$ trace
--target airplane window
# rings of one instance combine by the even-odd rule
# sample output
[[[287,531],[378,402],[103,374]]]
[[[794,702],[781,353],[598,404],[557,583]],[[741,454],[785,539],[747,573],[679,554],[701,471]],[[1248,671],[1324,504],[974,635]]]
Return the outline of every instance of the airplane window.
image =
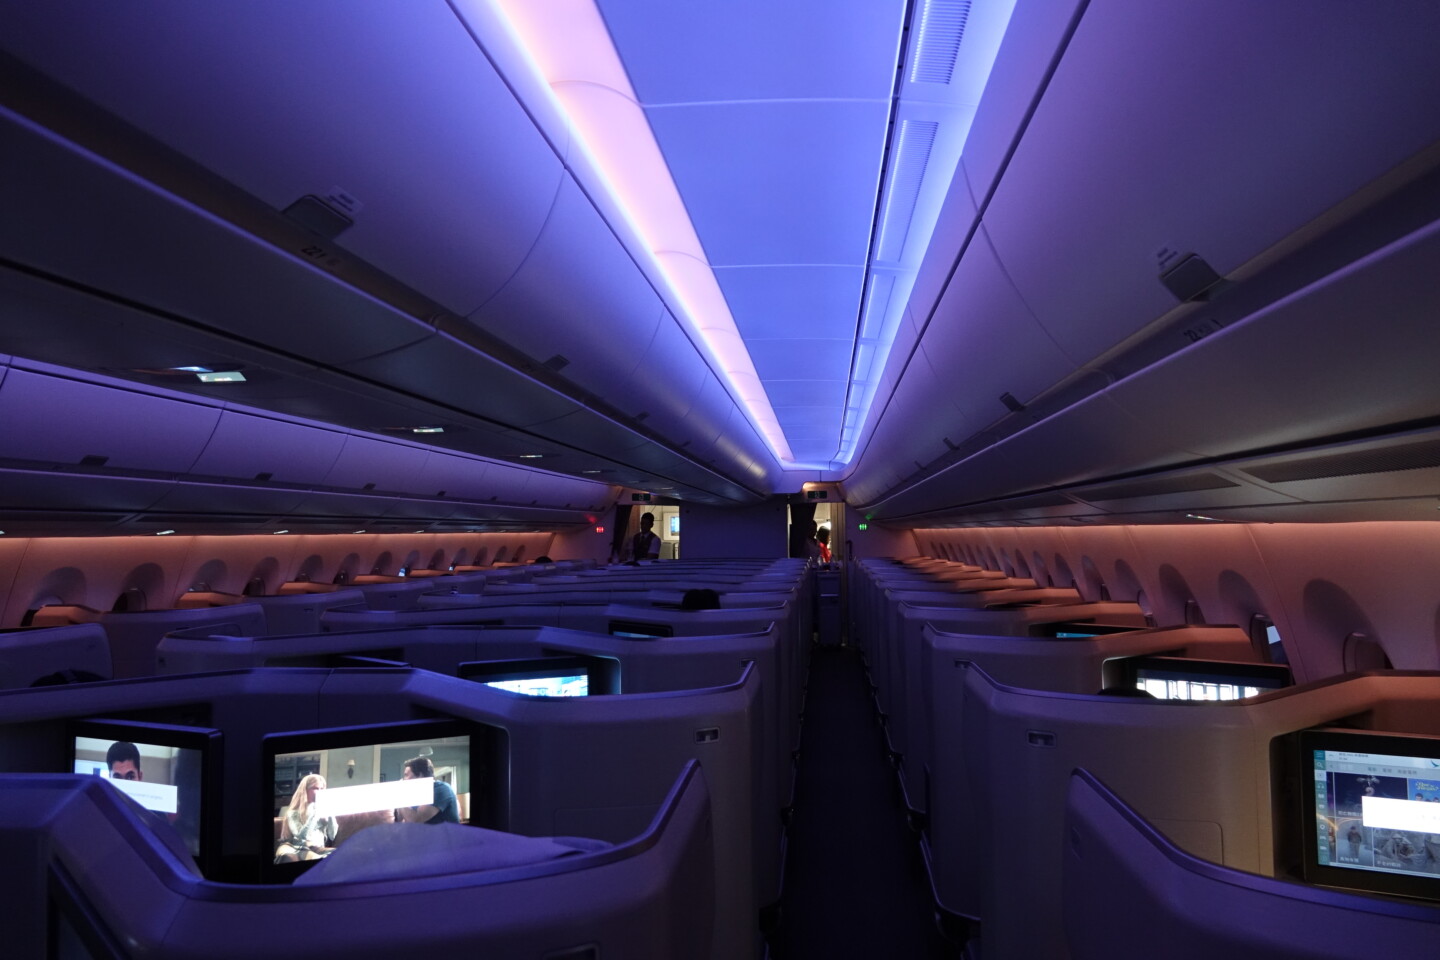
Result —
[[[1185,600],[1184,611],[1184,623],[1194,625],[1206,623],[1198,601],[1191,599]]]
[[[264,579],[259,577],[255,577],[248,581],[242,592],[244,596],[264,596],[266,593],[266,583]]]
[[[1272,663],[1289,664],[1288,656],[1278,630],[1270,618],[1260,613],[1252,617],[1250,629],[1251,641],[1263,658]]]
[[[131,587],[118,596],[112,608],[112,612],[139,612],[147,609],[147,600],[145,592],[139,588]]]
[[[1140,609],[1144,617],[1146,625],[1153,628],[1159,625],[1154,615],[1153,609],[1144,590],[1140,590],[1136,596],[1136,602]]]
[[[1394,669],[1392,663],[1380,644],[1363,633],[1350,633],[1345,639],[1343,649],[1343,663],[1345,672],[1360,672],[1374,670]]]

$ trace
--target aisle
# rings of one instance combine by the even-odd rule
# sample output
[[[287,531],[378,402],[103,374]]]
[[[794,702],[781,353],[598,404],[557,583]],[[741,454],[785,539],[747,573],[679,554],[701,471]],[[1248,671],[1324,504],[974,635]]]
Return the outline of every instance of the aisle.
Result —
[[[859,656],[853,648],[820,647],[812,657],[779,931],[773,942],[772,960],[846,960],[850,958],[947,958],[955,955],[934,927],[930,895],[915,836],[906,825],[894,774],[888,763]]]

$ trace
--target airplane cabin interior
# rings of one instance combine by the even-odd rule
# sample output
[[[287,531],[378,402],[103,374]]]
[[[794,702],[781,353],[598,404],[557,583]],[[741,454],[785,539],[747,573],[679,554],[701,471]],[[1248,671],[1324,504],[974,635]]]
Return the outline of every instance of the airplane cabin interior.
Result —
[[[1281,0],[348,0],[0,1],[0,839],[8,955],[27,960],[391,956],[408,949],[539,960],[889,956],[1007,960],[1371,957],[1433,953],[1440,911],[1440,4]]]

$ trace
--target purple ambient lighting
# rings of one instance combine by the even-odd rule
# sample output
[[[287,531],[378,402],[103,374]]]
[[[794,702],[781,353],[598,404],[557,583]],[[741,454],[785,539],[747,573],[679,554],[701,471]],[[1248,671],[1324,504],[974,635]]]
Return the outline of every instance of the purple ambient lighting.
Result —
[[[593,0],[556,0],[547,4],[528,0],[492,0],[534,71],[543,78],[561,113],[571,122],[571,133],[588,160],[595,180],[615,201],[671,295],[667,299],[710,354],[733,394],[780,461],[793,461],[791,450],[727,305],[664,160]]]

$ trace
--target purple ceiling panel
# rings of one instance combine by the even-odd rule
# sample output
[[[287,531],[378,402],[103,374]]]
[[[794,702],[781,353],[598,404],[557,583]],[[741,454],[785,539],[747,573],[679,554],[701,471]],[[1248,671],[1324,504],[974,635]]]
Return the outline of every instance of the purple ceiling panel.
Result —
[[[715,274],[741,334],[750,343],[758,339],[827,338],[854,337],[865,270],[860,266],[810,265],[773,266],[716,268]]]
[[[843,405],[804,405],[802,406],[776,406],[775,410],[777,417],[788,436],[805,437],[815,437],[828,434],[833,441],[838,440],[837,425],[843,412]]]
[[[848,379],[852,349],[851,340],[773,340],[758,341],[751,346],[752,358],[761,381],[782,380],[793,380],[799,375],[828,380]]]
[[[829,406],[843,406],[849,383],[842,379],[825,380],[804,378],[803,371],[793,379],[765,381],[764,385],[772,404],[776,408],[811,404]]]
[[[263,475],[275,483],[292,484],[321,484],[336,461],[347,436],[342,432],[229,410],[222,413],[211,437],[190,472],[195,474],[248,480]]]
[[[362,16],[343,3],[262,1],[232,6],[169,4],[145,14],[104,4],[75,4],[71,16],[51,8],[7,11],[3,43],[13,54],[40,64],[57,79],[281,210],[308,193],[324,197],[339,189],[356,201],[342,206],[355,223],[339,244],[462,314],[487,299],[519,264],[544,221],[561,171],[560,163],[462,25],[444,4],[369,5]]]
[[[638,97],[646,104],[722,100],[841,98],[881,98],[889,96],[905,3],[873,2],[846,5],[842,13],[831,0],[793,0],[780,4],[764,0],[731,0],[723,4],[674,3],[667,0],[598,0],[600,8]],[[756,31],[755,23],[764,23],[764,31]]]
[[[189,471],[203,450],[221,415],[219,408],[13,369],[0,387],[0,457],[77,465],[91,458],[102,458],[97,465],[183,473]]]
[[[764,264],[826,264],[859,265],[865,263],[889,108],[888,98],[876,101],[728,104],[650,108],[646,113],[711,264],[718,266]]]
[[[496,296],[471,315],[469,320],[543,364],[557,355],[565,361],[558,367],[561,375],[587,390],[614,402],[645,389],[631,377],[644,355],[635,345],[649,343],[665,311],[649,282],[573,180],[567,174],[538,243],[520,269]]]

